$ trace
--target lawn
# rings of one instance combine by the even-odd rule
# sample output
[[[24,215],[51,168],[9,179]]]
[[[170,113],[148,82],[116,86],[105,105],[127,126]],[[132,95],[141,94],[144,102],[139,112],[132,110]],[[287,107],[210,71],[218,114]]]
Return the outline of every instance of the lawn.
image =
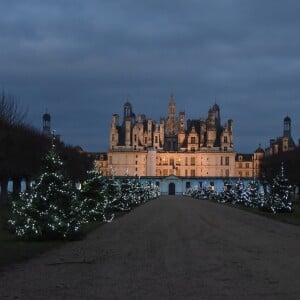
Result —
[[[12,234],[5,229],[7,219],[9,218],[11,209],[10,210],[10,205],[6,204],[6,205],[1,204],[0,207],[0,269],[10,264],[31,258],[59,246],[63,245],[65,243],[69,243],[66,241],[23,241],[19,240]],[[86,224],[83,229],[86,234],[102,224],[99,222],[91,222],[93,223]]]
[[[293,212],[289,213],[290,212],[273,214],[274,213],[264,211],[258,208],[248,208],[242,205],[237,205],[233,207],[235,207],[257,214],[270,218],[274,220],[291,224],[298,226],[300,226],[300,204],[299,200],[294,200],[293,203]]]

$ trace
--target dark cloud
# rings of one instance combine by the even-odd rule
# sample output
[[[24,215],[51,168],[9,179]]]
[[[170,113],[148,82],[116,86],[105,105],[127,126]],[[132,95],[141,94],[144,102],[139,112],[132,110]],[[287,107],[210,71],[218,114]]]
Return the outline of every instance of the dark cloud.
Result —
[[[66,143],[77,144],[90,151],[103,151],[107,149],[110,120],[113,113],[122,114],[122,107],[127,98],[132,102],[134,111],[156,119],[166,114],[170,92],[175,93],[178,111],[184,110],[188,118],[206,117],[208,109],[216,101],[220,105],[223,122],[232,117],[234,121],[236,151],[252,152],[260,143],[266,147],[269,139],[282,134],[282,123],[285,115],[289,114],[293,121],[293,133],[295,140],[300,135],[298,117],[300,106],[299,96],[300,46],[300,21],[299,17],[300,5],[298,1],[263,1],[229,0],[191,1],[175,0],[171,2],[154,0],[150,1],[123,0],[115,1],[45,1],[29,0],[25,1],[2,1],[0,7],[2,14],[0,22],[0,86],[16,96],[29,111],[28,118],[35,126],[41,127],[41,116],[47,108],[52,116],[52,126],[59,132]]]

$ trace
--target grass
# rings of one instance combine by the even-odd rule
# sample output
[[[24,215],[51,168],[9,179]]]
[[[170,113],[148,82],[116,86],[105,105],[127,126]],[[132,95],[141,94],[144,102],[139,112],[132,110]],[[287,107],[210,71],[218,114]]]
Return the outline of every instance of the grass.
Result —
[[[289,213],[290,212],[282,212],[274,214],[273,213],[264,211],[258,208],[249,208],[242,205],[234,205],[236,206],[230,205],[234,207],[244,210],[249,211],[249,212],[264,216],[271,219],[282,222],[298,226],[300,226],[300,204],[299,200],[294,200],[293,203],[293,211]]]
[[[9,204],[1,204],[0,207],[0,269],[14,263],[26,260],[50,250],[59,247],[68,242],[69,241],[25,241],[19,240],[11,233],[5,228],[7,220],[9,219],[11,213],[11,209]],[[102,224],[101,222],[93,222],[84,225],[83,228],[84,233],[87,234]]]

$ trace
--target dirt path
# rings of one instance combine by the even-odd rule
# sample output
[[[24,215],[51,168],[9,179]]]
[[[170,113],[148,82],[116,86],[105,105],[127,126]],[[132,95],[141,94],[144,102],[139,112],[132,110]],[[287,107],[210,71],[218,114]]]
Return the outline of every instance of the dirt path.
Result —
[[[148,203],[112,223],[106,224],[94,232],[84,241],[74,242],[25,263],[20,264],[0,273],[0,299],[184,299],[300,299],[300,227],[280,223],[230,207],[214,203],[182,197],[165,196]]]

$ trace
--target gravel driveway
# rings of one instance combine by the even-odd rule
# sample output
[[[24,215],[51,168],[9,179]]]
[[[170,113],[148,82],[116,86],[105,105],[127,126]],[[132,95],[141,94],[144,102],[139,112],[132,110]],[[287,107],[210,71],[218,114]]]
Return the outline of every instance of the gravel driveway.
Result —
[[[83,241],[73,242],[24,263],[18,264],[0,272],[0,299],[176,299],[300,299],[300,227],[281,223],[227,206],[211,202],[176,196],[165,196],[143,205],[132,212],[94,231]]]

